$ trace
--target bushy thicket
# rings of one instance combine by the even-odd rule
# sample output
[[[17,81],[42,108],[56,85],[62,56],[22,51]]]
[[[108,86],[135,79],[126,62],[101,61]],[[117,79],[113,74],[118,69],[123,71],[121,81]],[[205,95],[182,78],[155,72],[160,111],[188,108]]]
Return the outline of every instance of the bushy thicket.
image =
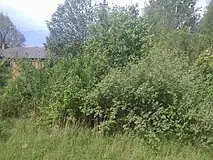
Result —
[[[42,97],[44,86],[48,85],[47,84],[46,82],[48,78],[48,76],[46,72],[45,73],[46,68],[43,68],[39,71],[35,69],[30,61],[22,60],[18,60],[17,59],[16,64],[20,68],[21,72],[20,76],[18,78],[9,80],[7,84],[3,90],[3,92],[0,99],[1,101],[1,116],[4,117],[15,117],[28,114],[29,113],[36,112],[38,107],[39,106],[41,102],[40,98]],[[12,74],[11,72],[10,75]]]
[[[188,31],[176,32],[171,35],[179,35],[182,39],[177,39],[177,43],[168,40],[167,37],[160,42],[154,43],[145,19],[138,15],[138,11],[133,7],[127,8],[115,8],[107,10],[105,22],[99,21],[90,26],[88,39],[83,45],[82,49],[83,55],[76,57],[71,57],[67,56],[62,58],[55,63],[47,62],[44,68],[37,70],[26,62],[19,62],[22,69],[21,75],[15,81],[11,81],[8,86],[4,89],[4,93],[1,97],[1,116],[7,117],[12,116],[28,115],[33,112],[37,117],[40,123],[51,124],[60,124],[80,122],[105,133],[124,132],[134,132],[148,139],[160,140],[162,138],[177,138],[210,146],[212,145],[213,125],[212,91],[213,87],[212,82],[212,58],[210,50],[194,57],[192,63],[189,55],[194,49],[187,48],[193,43],[188,39],[186,39]]]
[[[6,85],[7,81],[9,78],[10,77],[9,70],[7,67],[9,62],[6,60],[1,60],[0,58],[0,74],[1,72],[0,77],[0,96],[2,93],[1,92],[3,87]]]
[[[213,98],[211,81],[209,76],[205,78],[206,73],[199,69],[207,63],[203,61],[201,55],[194,66],[190,66],[187,59],[178,58],[163,51],[158,49],[153,49],[149,56],[144,57],[136,63],[131,63],[122,68],[110,68],[106,70],[107,65],[103,65],[107,63],[103,57],[90,61],[89,66],[87,59],[64,60],[53,69],[54,74],[51,78],[45,93],[45,104],[40,110],[43,116],[40,120],[46,123],[51,123],[58,122],[60,123],[80,121],[94,127],[98,130],[105,133],[113,133],[116,131],[126,132],[133,131],[148,139],[153,139],[158,140],[163,137],[178,138],[181,140],[186,140],[190,139],[194,142],[201,142],[205,144],[211,144],[213,121],[212,107],[211,100]]]

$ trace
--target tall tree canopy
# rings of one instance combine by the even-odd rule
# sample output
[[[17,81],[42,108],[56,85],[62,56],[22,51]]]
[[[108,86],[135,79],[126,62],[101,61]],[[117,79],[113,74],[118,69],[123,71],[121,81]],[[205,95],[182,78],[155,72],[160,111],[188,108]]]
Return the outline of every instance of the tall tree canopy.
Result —
[[[206,48],[207,47],[213,47],[213,0],[211,0],[209,3],[209,4],[206,9],[206,11],[203,17],[200,22],[199,27],[199,33],[201,34],[202,40],[204,43],[201,45]]]
[[[93,15],[92,4],[91,0],[67,0],[64,2],[65,3],[60,5],[55,13],[54,13],[50,22],[47,22],[48,30],[49,28],[50,34],[48,38],[47,36],[47,44],[49,49],[54,52],[58,54],[59,54],[64,51],[65,52],[69,52],[69,50],[73,51],[73,45],[78,47],[74,47],[76,48],[80,48],[80,44],[85,41],[85,39],[87,36],[87,27],[90,22],[93,21]],[[78,51],[75,53],[79,53],[79,49]]]
[[[8,16],[3,14],[4,13],[0,13],[0,46],[2,47],[3,44],[7,46],[6,47],[10,48],[15,47],[19,47],[24,45],[25,41],[26,41],[24,36],[16,27]]]
[[[164,28],[165,30],[172,29],[178,29],[182,28],[186,26],[191,28],[192,27],[196,24],[198,19],[198,15],[196,11],[196,7],[195,7],[197,0],[149,0],[148,3],[145,8],[145,15],[147,16],[150,23],[153,27],[153,32],[157,33],[163,30]]]

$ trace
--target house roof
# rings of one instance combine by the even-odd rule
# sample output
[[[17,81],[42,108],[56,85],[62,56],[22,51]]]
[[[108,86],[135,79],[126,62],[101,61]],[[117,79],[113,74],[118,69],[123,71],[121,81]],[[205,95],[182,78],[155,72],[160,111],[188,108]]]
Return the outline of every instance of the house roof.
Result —
[[[1,50],[2,54],[3,57],[8,58],[19,58],[23,59],[21,58],[34,59],[42,59],[46,58],[45,49],[42,47],[17,47],[15,48],[9,48],[5,50]]]

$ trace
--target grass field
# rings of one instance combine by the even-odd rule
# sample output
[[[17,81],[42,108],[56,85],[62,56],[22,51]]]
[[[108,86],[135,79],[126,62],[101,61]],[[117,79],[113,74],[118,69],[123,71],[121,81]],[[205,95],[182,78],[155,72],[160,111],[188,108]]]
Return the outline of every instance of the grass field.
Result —
[[[32,160],[36,159],[41,160],[80,160],[209,160],[213,159],[213,154],[204,152],[191,146],[184,146],[179,144],[175,142],[165,143],[160,147],[160,151],[157,153],[142,141],[140,138],[123,135],[118,136],[114,137],[107,137],[93,134],[90,130],[76,127],[72,127],[68,129],[61,130],[57,129],[53,129],[47,132],[37,127],[29,120],[17,120],[14,125],[10,131],[10,137],[4,142],[0,142],[0,160]]]

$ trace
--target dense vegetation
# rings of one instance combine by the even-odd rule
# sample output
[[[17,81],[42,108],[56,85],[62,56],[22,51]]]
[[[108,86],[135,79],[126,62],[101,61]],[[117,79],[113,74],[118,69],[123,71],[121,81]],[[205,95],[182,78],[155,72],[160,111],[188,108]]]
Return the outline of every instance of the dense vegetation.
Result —
[[[166,142],[162,142],[159,148],[160,152],[157,153],[139,137],[135,137],[128,135],[118,135],[113,137],[109,136],[107,137],[96,133],[92,133],[91,130],[74,126],[62,130],[58,128],[47,130],[41,129],[43,128],[38,129],[33,121],[29,121],[29,119],[21,120],[16,120],[12,130],[10,138],[4,143],[0,143],[0,159],[3,160],[24,159],[36,159],[55,160],[62,159],[64,160],[69,159],[80,160],[84,159],[89,160],[139,160],[166,160],[164,159],[173,160],[210,160],[213,158],[212,153],[210,154],[206,153],[204,150],[195,148],[191,145],[185,145],[180,143],[176,141]]]
[[[76,124],[85,126],[98,133],[102,133],[109,136],[121,133],[130,133],[136,135],[156,149],[163,142],[175,139],[181,142],[205,149],[213,148],[213,108],[212,104],[213,94],[213,65],[212,46],[213,36],[211,36],[213,29],[211,24],[212,2],[210,2],[206,12],[200,21],[198,12],[195,7],[196,1],[192,0],[188,2],[175,0],[163,3],[162,0],[151,1],[147,4],[144,16],[140,15],[137,6],[121,7],[117,6],[110,8],[103,4],[98,5],[86,0],[78,2],[80,0],[66,0],[58,9],[49,23],[50,35],[47,39],[47,44],[50,54],[42,69],[36,70],[28,61],[19,61],[22,71],[20,76],[14,81],[1,75],[1,81],[6,81],[8,85],[0,88],[1,95],[0,100],[2,124],[9,118],[26,117],[35,119],[38,126],[45,127],[63,127]],[[166,7],[173,12],[160,13]],[[4,135],[5,130],[0,127],[0,135]]]

